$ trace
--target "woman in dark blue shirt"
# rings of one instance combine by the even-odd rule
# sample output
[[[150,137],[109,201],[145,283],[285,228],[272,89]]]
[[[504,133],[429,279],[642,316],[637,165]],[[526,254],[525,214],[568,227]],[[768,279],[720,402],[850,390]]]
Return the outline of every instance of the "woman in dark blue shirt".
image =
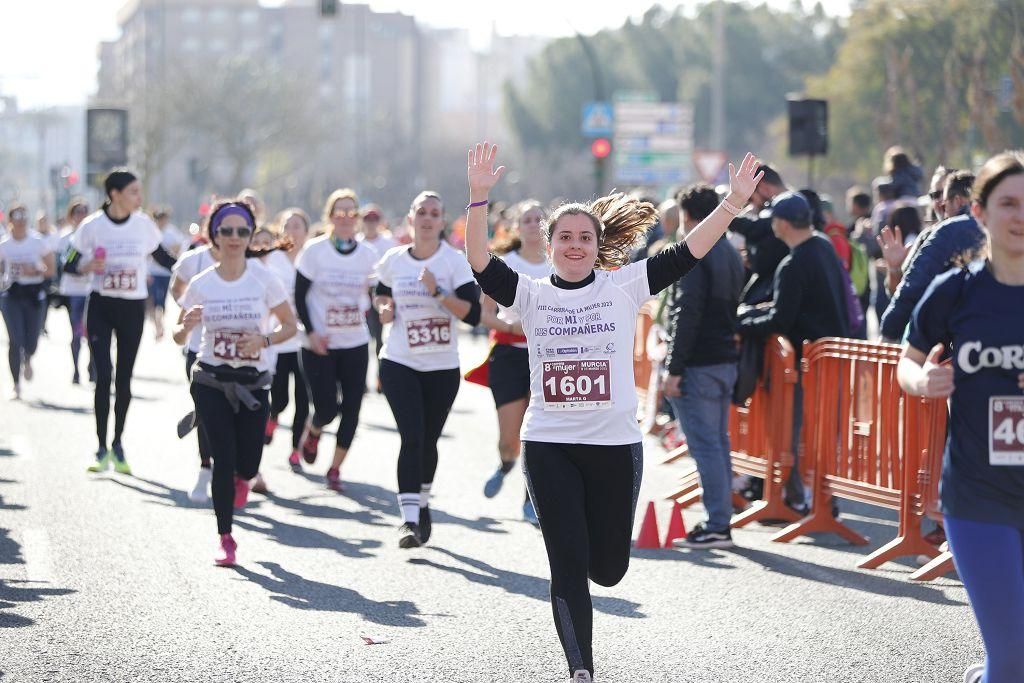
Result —
[[[988,160],[977,175],[972,212],[989,234],[989,258],[937,277],[915,310],[899,371],[900,384],[909,394],[951,398],[949,436],[944,456],[941,496],[948,540],[980,629],[987,656],[985,664],[972,666],[965,675],[966,683],[1006,683],[1024,681],[1024,390],[1024,151],[1002,153]],[[948,351],[952,365],[939,364]]]

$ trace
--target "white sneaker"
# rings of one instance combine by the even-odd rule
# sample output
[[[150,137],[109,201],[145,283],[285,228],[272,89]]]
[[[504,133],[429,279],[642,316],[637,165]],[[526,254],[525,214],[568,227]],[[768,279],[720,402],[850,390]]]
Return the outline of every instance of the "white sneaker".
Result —
[[[967,669],[964,674],[964,683],[981,683],[985,668],[985,664],[975,664]]]
[[[197,504],[209,504],[210,498],[208,491],[212,477],[212,470],[209,468],[200,468],[198,476],[195,485],[188,495],[190,501]]]
[[[572,683],[592,683],[592,678],[590,674],[587,670],[576,670],[573,675],[572,680],[571,678]]]

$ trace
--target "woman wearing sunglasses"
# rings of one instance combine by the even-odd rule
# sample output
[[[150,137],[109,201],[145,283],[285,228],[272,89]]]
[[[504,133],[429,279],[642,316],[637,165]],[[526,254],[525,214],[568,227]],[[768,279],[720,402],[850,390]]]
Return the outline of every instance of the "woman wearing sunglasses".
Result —
[[[165,267],[172,268],[176,259],[161,246],[161,234],[151,218],[139,210],[142,203],[141,184],[133,173],[125,169],[116,169],[103,181],[107,198],[101,209],[85,219],[76,231],[71,241],[71,250],[63,266],[65,273],[78,274],[89,273],[92,277],[91,289],[86,307],[86,322],[89,346],[96,371],[94,409],[99,446],[89,472],[105,471],[112,461],[116,471],[127,474],[131,472],[124,453],[122,439],[131,397],[131,379],[143,331],[148,296],[147,277],[149,256]],[[114,432],[112,442],[107,440],[111,380],[115,377]],[[117,340],[116,376],[111,357],[112,343],[115,336]]]
[[[219,566],[235,565],[237,545],[231,534],[234,508],[245,506],[251,480],[259,471],[266,420],[269,413],[269,387],[272,380],[270,347],[294,336],[297,326],[283,285],[274,274],[245,260],[256,222],[250,209],[240,202],[222,202],[210,212],[209,238],[219,251],[219,263],[191,280],[182,298],[182,309],[173,335],[176,342],[182,345],[195,327],[203,327],[191,385],[198,426],[204,432],[213,458],[212,491],[220,544],[215,560]],[[271,331],[272,315],[280,322]]]

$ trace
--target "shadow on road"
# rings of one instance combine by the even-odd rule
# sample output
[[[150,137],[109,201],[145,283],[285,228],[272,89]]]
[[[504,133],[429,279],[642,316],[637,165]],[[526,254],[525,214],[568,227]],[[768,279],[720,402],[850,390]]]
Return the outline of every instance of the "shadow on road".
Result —
[[[0,457],[12,457],[16,455],[16,452],[9,448],[5,447],[0,447]]]
[[[0,528],[0,565],[24,564],[24,559],[21,555],[21,546],[10,536],[11,530]]]
[[[728,551],[712,550],[704,550],[686,551],[672,548],[660,549],[641,549],[633,548],[631,552],[631,558],[646,560],[686,562],[697,566],[715,569],[737,569],[733,564],[728,563],[727,558]]]
[[[74,414],[79,415],[92,414],[93,410],[91,406],[71,406],[55,404],[45,400],[37,399],[27,404],[29,408]]]
[[[828,567],[813,563],[748,547],[734,547],[730,552],[743,557],[762,566],[768,571],[824,584],[891,597],[907,597],[917,600],[940,605],[957,606],[966,606],[967,603],[947,598],[941,589],[904,580],[897,580],[866,571],[857,571]]]
[[[19,628],[33,625],[35,623],[32,619],[6,611],[15,607],[20,603],[40,601],[49,596],[67,595],[76,592],[72,589],[58,588],[40,588],[35,582],[21,581],[11,581],[0,579],[0,628]],[[20,587],[21,584],[30,584],[34,587]]]
[[[235,517],[234,522],[235,526],[265,535],[281,545],[291,547],[325,549],[334,550],[346,557],[357,559],[374,557],[368,550],[381,547],[381,541],[366,539],[347,540],[338,538],[316,529],[291,524],[260,514],[240,514]]]
[[[273,594],[270,598],[293,608],[332,612],[345,612],[359,615],[368,622],[395,627],[421,627],[426,626],[414,602],[408,601],[374,601],[366,598],[356,591],[341,586],[309,580],[286,570],[273,561],[257,563],[271,572],[272,576],[260,574],[244,567],[235,567],[237,573]]]
[[[116,477],[106,477],[98,480],[114,483],[122,487],[138,492],[165,502],[161,504],[177,507],[209,507],[205,505],[198,505],[189,501],[187,493],[183,490],[176,489],[159,482],[132,475],[126,478],[123,474]],[[145,488],[134,483],[135,480],[154,488]]]
[[[550,600],[549,590],[550,584],[549,580],[512,571],[496,568],[482,561],[439,547],[431,547],[427,550],[443,554],[471,568],[458,567],[440,563],[430,559],[417,557],[409,560],[410,564],[431,567],[443,571],[459,575],[473,583],[500,588],[511,594],[518,595],[546,602]],[[604,596],[593,596],[592,601],[594,608],[604,613],[631,618],[642,618],[647,615],[639,611],[640,604],[623,599]]]
[[[295,511],[303,516],[324,519],[354,521],[373,526],[389,526],[380,513],[372,509],[363,508],[355,511],[351,511],[330,505],[326,505],[310,502],[308,497],[292,499],[280,497],[271,492],[266,495],[267,500],[271,502],[276,506],[285,509]],[[324,489],[326,494],[336,495]],[[346,484],[347,491],[350,484]]]

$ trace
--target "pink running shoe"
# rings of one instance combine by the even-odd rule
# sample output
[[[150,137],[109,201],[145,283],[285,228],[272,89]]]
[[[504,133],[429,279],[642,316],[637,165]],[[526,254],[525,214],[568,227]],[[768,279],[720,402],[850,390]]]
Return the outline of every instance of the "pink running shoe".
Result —
[[[278,423],[276,419],[272,417],[268,417],[265,427],[264,440],[264,445],[270,445],[272,441],[275,431],[278,425]]]
[[[343,492],[343,485],[340,476],[340,469],[331,467],[326,474],[326,482],[327,488],[339,493]]]
[[[320,434],[313,434],[308,425],[304,432],[300,445],[302,456],[306,463],[313,464],[317,457]]]
[[[235,566],[236,562],[236,556],[237,544],[230,533],[228,534],[221,534],[219,538],[219,548],[215,556],[215,564],[219,566],[224,566],[228,567]]]
[[[302,473],[301,458],[300,454],[298,450],[294,450],[288,458],[288,462],[293,472],[298,473]]]
[[[250,485],[248,481],[236,475],[235,478],[235,485],[234,508],[239,510],[245,507],[250,489]]]

